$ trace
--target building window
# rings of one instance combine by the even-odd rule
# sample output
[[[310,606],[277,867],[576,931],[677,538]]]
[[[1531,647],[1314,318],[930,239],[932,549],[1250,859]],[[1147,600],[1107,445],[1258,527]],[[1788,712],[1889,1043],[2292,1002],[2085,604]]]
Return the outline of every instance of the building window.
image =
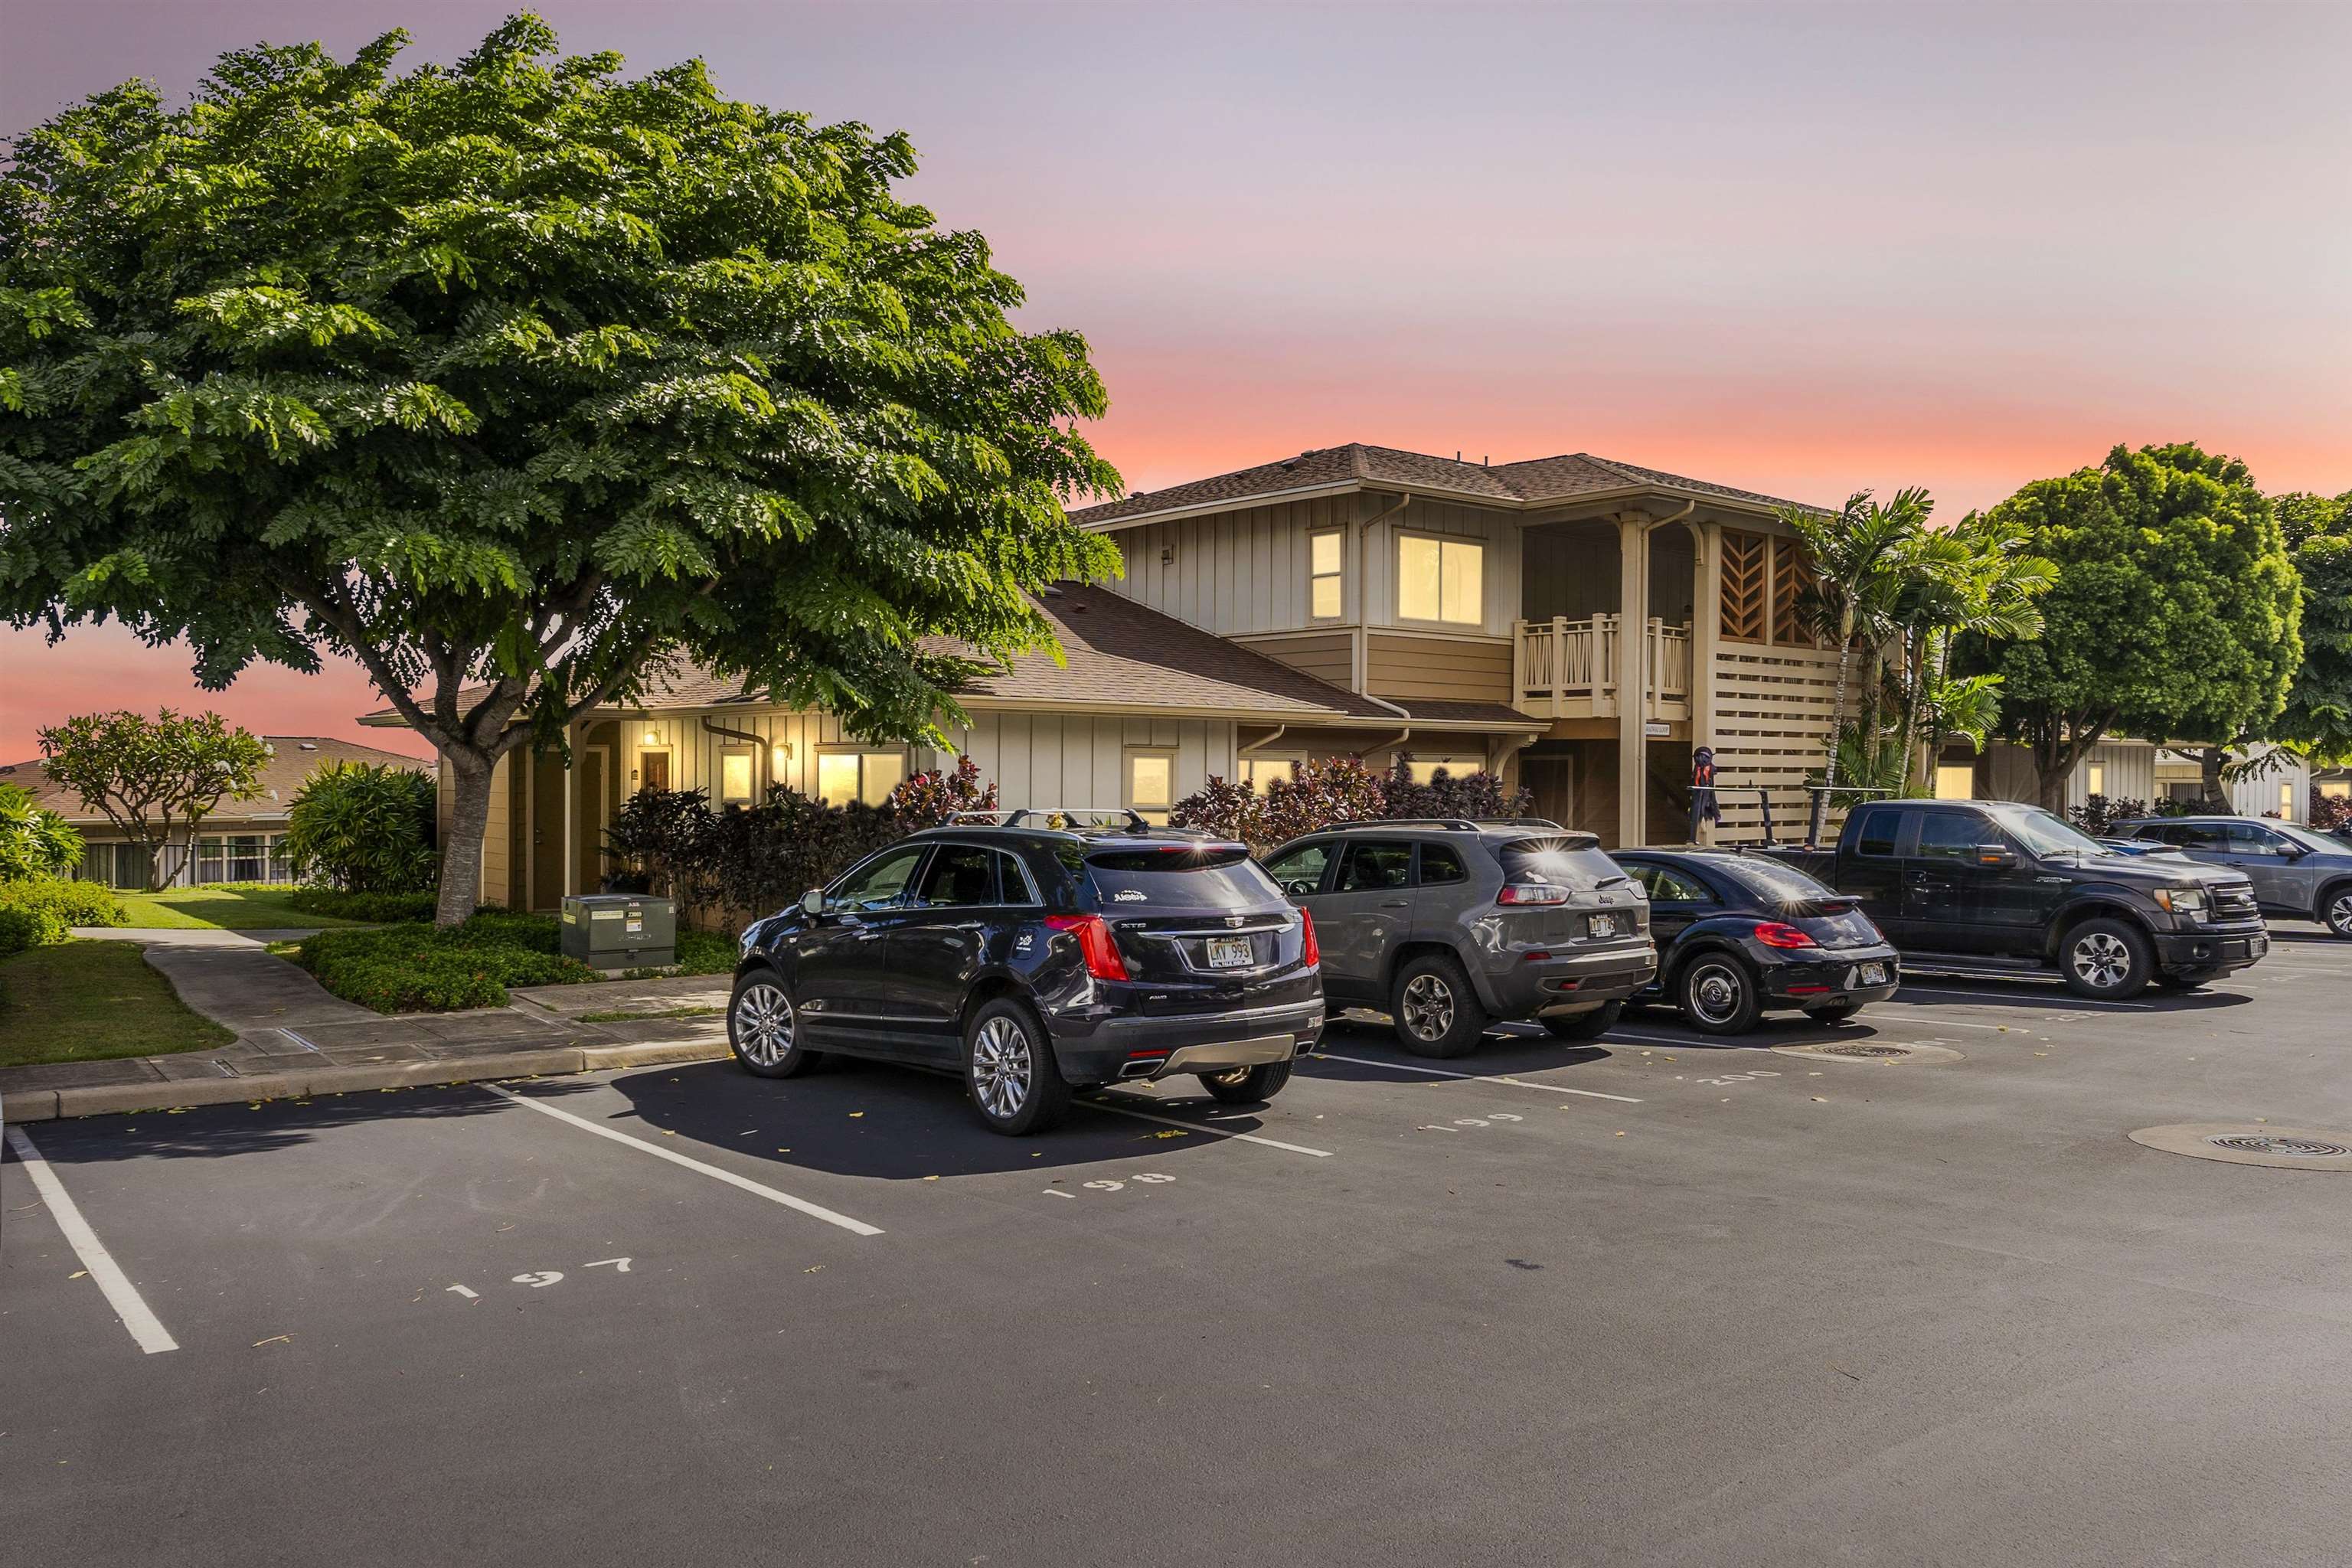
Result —
[[[640,791],[667,792],[673,788],[670,750],[667,748],[643,750],[638,752],[637,786]]]
[[[2278,814],[2282,819],[2292,820],[2294,816],[2294,801],[2295,790],[2293,782],[2282,782],[2278,787]]]
[[[2339,799],[2352,798],[2352,781],[2324,781],[2317,785],[2319,795],[2324,798]]]
[[[268,843],[268,872],[267,879],[274,883],[291,883],[295,879],[287,837],[283,835],[270,837]]]
[[[721,805],[748,805],[754,802],[757,791],[757,751],[749,745],[724,747],[719,755],[719,799]]]
[[[906,754],[900,750],[844,750],[821,751],[818,759],[818,795],[822,803],[842,806],[856,801],[873,806],[882,805],[906,776]]]
[[[1397,615],[1402,619],[1468,626],[1483,625],[1483,544],[1477,542],[1402,533],[1398,540]]]
[[[1321,620],[1337,619],[1344,616],[1344,565],[1345,534],[1341,529],[1314,531],[1308,537],[1310,558],[1310,618]]]
[[[2102,762],[2093,762],[2086,764],[2085,774],[2086,793],[2091,795],[2105,795],[2106,792],[2105,782],[2105,764]]]
[[[1972,763],[1938,763],[1936,769],[1934,784],[1934,798],[1941,800],[1967,800],[1974,798],[1974,767]]]
[[[1408,775],[1414,784],[1427,785],[1433,782],[1434,774],[1443,769],[1451,779],[1460,779],[1485,767],[1484,757],[1455,755],[1412,759],[1407,762]]]
[[[1133,750],[1126,753],[1126,805],[1154,825],[1165,825],[1173,803],[1175,752],[1168,751]]]
[[[1262,795],[1269,784],[1278,779],[1286,783],[1295,783],[1299,763],[1297,758],[1252,755],[1243,755],[1237,762],[1236,782],[1251,786]]]

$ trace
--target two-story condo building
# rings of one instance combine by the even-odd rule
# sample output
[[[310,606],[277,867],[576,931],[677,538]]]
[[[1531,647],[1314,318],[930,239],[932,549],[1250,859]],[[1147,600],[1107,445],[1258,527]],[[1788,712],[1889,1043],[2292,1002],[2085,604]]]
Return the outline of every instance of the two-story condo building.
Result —
[[[1043,601],[1067,657],[1028,656],[959,694],[971,720],[950,737],[1014,804],[1130,807],[1155,816],[1214,775],[1264,783],[1309,758],[1352,752],[1378,768],[1404,754],[1417,770],[1490,768],[1533,791],[1538,811],[1617,845],[1684,838],[1692,748],[1712,746],[1722,785],[1771,789],[1776,823],[1795,824],[1829,735],[1834,659],[1804,634],[1794,611],[1803,572],[1773,497],[1580,454],[1492,466],[1352,443],[1125,499],[1073,514],[1119,544],[1126,574],[1108,585],[1062,584]],[[649,786],[708,789],[715,804],[750,803],[777,782],[824,798],[879,800],[909,771],[953,762],[952,753],[853,742],[830,714],[789,710],[689,670],[667,679],[642,707],[588,714],[576,727],[570,771],[552,753],[502,762],[483,875],[486,900],[542,909],[600,878],[602,829],[628,791]],[[1727,793],[1718,842],[1756,837],[1759,820],[1752,794]]]

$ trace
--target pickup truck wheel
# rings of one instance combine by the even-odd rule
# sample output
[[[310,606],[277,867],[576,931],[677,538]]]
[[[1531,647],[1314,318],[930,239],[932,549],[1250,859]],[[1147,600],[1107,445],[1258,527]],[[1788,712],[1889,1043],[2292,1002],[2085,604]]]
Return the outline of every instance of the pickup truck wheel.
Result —
[[[1449,954],[1426,954],[1409,961],[1396,975],[1391,1008],[1397,1035],[1407,1050],[1418,1056],[1444,1058],[1464,1056],[1475,1048],[1487,1024],[1487,1016],[1460,963]]]
[[[2068,931],[2061,944],[2061,968],[2066,985],[2078,995],[2103,1000],[2124,1000],[2137,994],[2147,986],[2155,973],[2154,953],[2147,937],[2136,926],[2122,920],[2102,917],[2086,921]]]
[[[1029,1008],[1010,997],[1000,997],[985,1004],[974,1012],[966,1030],[966,1077],[971,1100],[982,1122],[992,1130],[1013,1137],[1047,1131],[1064,1118],[1071,1101],[1071,1089],[1058,1069],[1050,1038]]]
[[[803,1045],[795,1006],[781,978],[774,972],[761,968],[748,971],[736,981],[728,1014],[728,1032],[730,1047],[741,1068],[755,1076],[779,1079],[798,1075],[822,1063],[823,1057]]]
[[[1285,1088],[1292,1072],[1289,1061],[1232,1069],[1222,1073],[1205,1073],[1198,1075],[1202,1087],[1215,1100],[1229,1104],[1263,1103]]]
[[[2352,882],[2332,887],[2323,894],[2319,910],[2320,919],[2336,937],[2352,940]]]
[[[1625,1007],[1623,1001],[1612,1001],[1579,1015],[1548,1016],[1541,1021],[1551,1035],[1559,1039],[1580,1041],[1597,1038],[1620,1021]]]
[[[1721,1035],[1740,1035],[1753,1028],[1762,1016],[1756,981],[1740,960],[1723,952],[1706,952],[1692,960],[1678,976],[1677,989],[1684,1015],[1703,1031]]]

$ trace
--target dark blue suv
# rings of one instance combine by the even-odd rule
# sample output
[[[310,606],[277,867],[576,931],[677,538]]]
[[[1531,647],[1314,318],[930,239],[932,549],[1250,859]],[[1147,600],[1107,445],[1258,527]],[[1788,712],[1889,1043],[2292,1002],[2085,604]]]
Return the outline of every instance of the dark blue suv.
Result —
[[[728,1021],[731,1047],[746,1070],[770,1079],[797,1075],[831,1053],[961,1072],[982,1121],[1008,1135],[1039,1131],[1063,1117],[1075,1089],[1192,1074],[1220,1101],[1260,1102],[1284,1087],[1295,1055],[1318,1038],[1325,1016],[1313,921],[1288,901],[1236,841],[1149,826],[1129,813],[1115,826],[1085,827],[1077,812],[1022,810],[918,833],[867,858],[792,910],[755,923],[745,932]]]

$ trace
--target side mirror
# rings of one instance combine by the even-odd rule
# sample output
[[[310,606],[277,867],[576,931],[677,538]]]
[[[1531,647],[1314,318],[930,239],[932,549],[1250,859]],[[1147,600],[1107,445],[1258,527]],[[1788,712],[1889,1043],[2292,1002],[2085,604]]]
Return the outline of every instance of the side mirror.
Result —
[[[798,903],[803,912],[813,919],[822,915],[824,909],[824,896],[822,889],[813,888],[803,892]]]
[[[2009,868],[2017,866],[2019,858],[2016,851],[2006,844],[1988,843],[1976,846],[1975,860],[1979,867],[1987,868]]]

